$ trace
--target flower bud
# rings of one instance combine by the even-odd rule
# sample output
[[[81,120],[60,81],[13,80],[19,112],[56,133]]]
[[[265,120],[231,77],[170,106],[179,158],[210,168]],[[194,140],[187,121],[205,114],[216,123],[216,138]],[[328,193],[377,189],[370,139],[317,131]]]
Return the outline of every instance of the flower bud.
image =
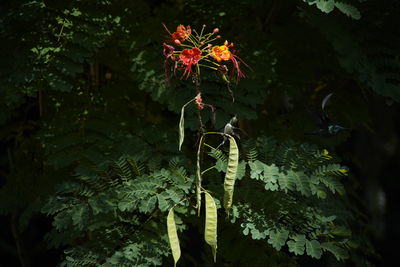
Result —
[[[200,44],[202,47],[205,43],[204,42],[200,42]]]
[[[177,39],[175,39],[174,42],[175,44],[180,45],[182,43]]]
[[[213,31],[213,33],[218,33],[219,31],[218,27],[217,29],[216,27]]]
[[[216,38],[219,39],[222,37],[219,35],[217,35]]]

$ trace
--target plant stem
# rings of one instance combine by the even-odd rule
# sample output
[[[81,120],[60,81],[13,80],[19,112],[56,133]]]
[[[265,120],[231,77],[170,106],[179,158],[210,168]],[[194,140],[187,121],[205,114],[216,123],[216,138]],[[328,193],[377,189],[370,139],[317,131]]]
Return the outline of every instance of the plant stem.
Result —
[[[206,143],[204,145],[212,149],[212,150],[216,150],[216,148],[215,148],[210,145]]]
[[[207,169],[201,172],[201,175],[203,175],[207,172],[215,168],[216,168],[215,164],[214,166],[210,167]]]
[[[197,205],[196,205],[198,212],[198,216],[200,216],[201,202],[201,177],[202,177],[200,161],[201,161],[202,148],[204,141],[204,135],[202,132],[202,135],[200,139],[197,154],[197,160],[196,183],[196,187]]]

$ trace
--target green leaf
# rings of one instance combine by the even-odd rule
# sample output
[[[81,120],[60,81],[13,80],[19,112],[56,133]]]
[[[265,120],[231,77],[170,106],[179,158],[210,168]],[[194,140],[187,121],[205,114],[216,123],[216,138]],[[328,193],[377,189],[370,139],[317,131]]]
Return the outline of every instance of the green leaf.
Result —
[[[89,209],[87,205],[86,204],[82,204],[80,205],[76,205],[72,210],[72,215],[71,213],[73,224],[73,225],[77,226],[79,229],[83,229],[83,228],[85,224],[89,219]]]
[[[245,176],[246,172],[246,167],[247,163],[244,161],[240,161],[238,165],[236,177],[237,180],[240,180]]]
[[[337,177],[328,176],[326,177],[321,177],[321,179],[320,179],[323,184],[330,189],[332,193],[338,192],[340,195],[343,195],[345,192],[344,186],[341,184]]]
[[[329,13],[334,10],[335,4],[333,0],[318,0],[316,3],[316,5],[322,12]]]
[[[295,253],[295,255],[303,255],[304,253],[306,241],[305,235],[297,235],[293,237],[293,240],[291,240],[287,241],[287,246],[288,244],[289,251]]]
[[[272,165],[268,165],[264,164],[264,176],[263,180],[265,183],[265,189],[268,190],[275,191],[279,189],[278,182],[278,178],[280,175],[284,175],[284,174],[279,172],[279,168],[273,164]]]
[[[309,196],[311,195],[311,191],[309,179],[304,173],[305,172],[297,171],[299,172],[289,171],[288,172],[287,176],[290,176],[289,180],[294,182],[296,186],[297,191],[301,192],[301,194],[305,196]]]
[[[94,215],[101,213],[106,213],[113,210],[115,206],[114,204],[108,201],[109,196],[105,194],[100,194],[90,199],[89,198],[88,202],[91,208]]]
[[[321,246],[323,250],[331,252],[336,258],[339,261],[346,259],[349,257],[348,252],[344,249],[338,246],[331,242],[325,242],[321,244]]]
[[[155,196],[149,196],[146,198],[140,201],[139,207],[139,211],[146,213],[151,213],[154,209],[156,205],[157,201],[157,195],[153,195]]]
[[[293,179],[293,175],[286,175],[282,173],[278,176],[278,180],[281,190],[283,190],[287,193],[288,191],[292,191],[295,189],[296,185],[295,181]]]
[[[310,240],[312,241],[306,240],[306,250],[307,254],[314,258],[319,259],[321,258],[322,254],[321,244],[316,240]]]
[[[325,187],[321,184],[318,184],[310,183],[310,188],[313,195],[317,195],[317,197],[321,199],[325,199],[327,195],[325,191]]]
[[[279,189],[278,183],[278,179],[280,175],[284,175],[285,174],[279,172],[279,168],[273,164],[271,165],[267,165],[260,161],[256,160],[248,162],[250,169],[250,174],[251,178],[259,180],[262,180],[265,184],[265,189],[268,190],[275,191]]]
[[[70,210],[66,210],[64,211],[59,213],[54,217],[53,226],[59,231],[66,229],[71,226],[73,222],[72,221],[71,212]]]
[[[359,20],[361,17],[361,15],[359,11],[356,7],[352,6],[352,5],[341,2],[335,2],[335,7],[339,9],[341,12],[350,17],[354,19]]]
[[[248,164],[250,168],[250,177],[254,179],[261,180],[263,175],[264,167],[265,164],[263,162],[256,160],[254,161],[249,161]]]
[[[286,242],[287,239],[289,234],[289,231],[285,230],[278,230],[276,231],[272,230],[269,232],[269,236],[268,243],[272,245],[275,249],[279,251]]]
[[[347,237],[351,236],[352,232],[346,227],[342,226],[336,226],[335,228],[331,230],[331,233],[337,236],[342,236]]]
[[[227,168],[228,164],[226,160],[224,160],[218,159],[215,166],[216,170],[220,172],[225,172]]]

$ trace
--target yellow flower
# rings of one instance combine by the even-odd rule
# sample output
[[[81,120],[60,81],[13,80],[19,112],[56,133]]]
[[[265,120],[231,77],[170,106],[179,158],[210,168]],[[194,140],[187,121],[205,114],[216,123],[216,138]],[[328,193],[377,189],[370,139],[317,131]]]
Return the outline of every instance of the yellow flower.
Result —
[[[229,50],[229,48],[227,45],[224,45],[220,46],[216,46],[212,47],[212,56],[219,62],[224,61],[231,60],[232,56],[232,54]]]

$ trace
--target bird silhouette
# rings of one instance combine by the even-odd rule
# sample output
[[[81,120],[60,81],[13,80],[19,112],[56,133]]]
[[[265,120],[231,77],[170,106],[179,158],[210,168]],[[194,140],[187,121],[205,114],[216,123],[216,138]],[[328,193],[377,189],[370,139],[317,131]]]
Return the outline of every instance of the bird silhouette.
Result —
[[[340,132],[344,130],[350,130],[350,128],[347,128],[334,123],[331,120],[328,116],[325,111],[325,107],[327,103],[333,94],[334,93],[330,93],[322,100],[321,109],[319,112],[309,112],[315,117],[317,125],[318,125],[319,129],[318,131],[311,132],[307,132],[304,134],[311,135],[316,135],[328,137],[334,136],[338,134]]]

